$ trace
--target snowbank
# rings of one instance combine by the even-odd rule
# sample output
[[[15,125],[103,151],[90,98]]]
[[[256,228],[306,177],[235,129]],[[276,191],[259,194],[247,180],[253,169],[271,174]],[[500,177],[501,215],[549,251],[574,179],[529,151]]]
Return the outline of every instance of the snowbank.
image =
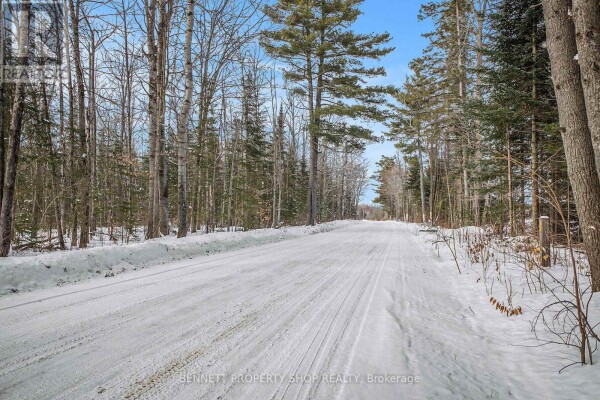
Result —
[[[333,230],[352,224],[355,221],[336,221],[315,226],[287,227],[279,229],[263,229],[245,232],[220,232],[207,235],[191,235],[185,238],[178,239],[172,236],[133,244],[68,251],[62,251],[22,257],[11,257],[0,260],[0,296],[13,293],[66,284],[99,277],[111,277],[122,272],[139,269],[184,259],[286,240]]]

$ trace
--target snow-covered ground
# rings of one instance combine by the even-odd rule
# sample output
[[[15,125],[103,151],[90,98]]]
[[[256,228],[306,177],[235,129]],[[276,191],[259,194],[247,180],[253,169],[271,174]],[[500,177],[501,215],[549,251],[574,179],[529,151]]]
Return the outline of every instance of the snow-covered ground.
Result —
[[[509,318],[492,308],[475,269],[465,268],[460,276],[446,249],[437,252],[415,226],[391,222],[364,222],[317,234],[205,256],[188,255],[189,259],[75,284],[0,297],[0,399],[119,399],[123,398],[198,399],[480,399],[487,398],[594,399],[600,391],[600,370],[597,366],[571,367],[558,375],[564,357],[574,355],[559,347],[538,347],[530,328],[531,312]],[[596,298],[591,307],[600,309]]]
[[[195,257],[285,240],[328,231],[352,224],[355,221],[335,221],[314,226],[286,227],[279,229],[262,229],[244,232],[217,232],[209,234],[193,234],[181,239],[171,236],[135,243],[117,245],[113,244],[108,247],[94,247],[82,250],[60,251],[18,257],[0,258],[0,296],[11,293],[55,286],[96,278],[110,278],[127,271],[140,269],[183,259],[190,259]]]

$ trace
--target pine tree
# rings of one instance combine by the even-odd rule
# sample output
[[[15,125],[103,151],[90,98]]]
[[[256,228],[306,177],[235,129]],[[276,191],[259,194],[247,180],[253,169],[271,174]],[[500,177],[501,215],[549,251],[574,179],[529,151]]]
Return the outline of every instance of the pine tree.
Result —
[[[245,219],[247,223],[246,228],[257,228],[267,226],[271,216],[271,208],[270,197],[272,164],[270,148],[271,144],[267,139],[264,124],[265,119],[260,96],[258,77],[255,71],[246,75],[243,85],[243,109],[245,157],[244,161],[245,171]]]
[[[474,141],[475,131],[469,125],[464,113],[464,107],[472,89],[472,79],[467,72],[473,63],[469,53],[472,45],[473,21],[473,2],[466,0],[431,1],[423,5],[419,16],[421,20],[430,19],[434,25],[434,30],[424,35],[430,42],[423,55],[422,62],[428,70],[428,74],[436,77],[438,95],[444,111],[440,114],[441,119],[438,123],[445,136],[444,142],[450,162],[459,164],[461,169],[450,171],[448,178],[448,191],[452,190],[456,194],[455,209],[450,211],[450,220],[463,224],[473,219],[472,210],[472,201],[473,188],[471,184],[471,175],[474,168],[471,162],[473,149],[468,144]]]
[[[384,68],[369,68],[364,66],[364,59],[379,59],[394,49],[385,46],[390,40],[389,34],[359,34],[349,29],[360,15],[359,7],[364,0],[325,0],[315,1],[295,0],[280,0],[264,9],[276,28],[263,34],[264,47],[268,53],[286,62],[285,78],[299,85],[306,96],[309,115],[310,152],[309,159],[309,184],[307,204],[308,209],[307,224],[314,225],[316,220],[317,206],[317,178],[319,143],[325,129],[323,122],[331,115],[350,118],[383,120],[384,114],[379,107],[385,103],[385,94],[390,93],[391,89],[386,87],[369,86],[365,83],[367,79],[384,75]]]
[[[547,51],[542,47],[545,40],[545,31],[541,7],[537,7],[535,1],[515,2],[504,0],[497,3],[490,17],[490,30],[488,48],[485,54],[490,66],[483,70],[486,83],[484,90],[487,94],[487,115],[479,115],[498,128],[495,133],[488,130],[488,140],[503,140],[507,125],[512,128],[518,146],[515,150],[520,156],[522,163],[529,166],[529,179],[521,184],[530,186],[531,194],[531,217],[536,222],[540,214],[539,160],[544,157],[544,147],[556,140],[553,127],[557,119],[557,112],[549,70],[549,60]],[[534,234],[538,225],[533,223]]]
[[[411,62],[411,68],[414,73],[407,78],[403,88],[395,96],[401,105],[396,111],[395,119],[391,119],[389,136],[398,141],[397,146],[404,154],[411,155],[410,160],[417,165],[419,191],[419,199],[421,207],[421,219],[423,223],[433,218],[433,207],[430,206],[429,215],[426,211],[427,192],[433,193],[435,188],[426,185],[427,176],[425,166],[426,154],[437,134],[435,127],[436,116],[438,112],[439,105],[436,99],[437,95],[437,86],[434,78],[426,75],[426,66],[422,58]],[[429,162],[438,155],[429,154]],[[434,179],[428,179],[430,186]]]

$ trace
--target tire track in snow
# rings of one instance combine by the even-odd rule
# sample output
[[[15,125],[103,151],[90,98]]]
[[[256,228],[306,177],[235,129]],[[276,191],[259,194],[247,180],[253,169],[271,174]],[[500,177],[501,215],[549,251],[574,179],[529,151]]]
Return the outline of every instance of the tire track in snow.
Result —
[[[319,292],[320,287],[314,287],[307,294],[306,290],[312,287],[311,283],[319,281],[321,277],[329,271],[322,269],[320,274],[311,276],[311,280],[304,285],[305,292],[294,292],[283,286],[278,282],[273,285],[279,287],[280,294],[266,303],[259,303],[254,311],[244,314],[241,321],[217,335],[213,341],[178,356],[166,366],[134,383],[133,388],[125,394],[125,398],[130,398],[134,399],[150,397],[154,388],[202,356],[220,358],[218,352],[220,348],[221,341],[231,338],[235,342],[227,347],[228,353],[240,348],[245,338],[260,324],[265,325],[266,321],[260,318],[263,314],[268,314],[278,306],[288,304],[292,298],[296,300],[306,294],[310,296]],[[361,247],[347,255],[350,261],[353,256],[360,253]],[[324,258],[328,258],[327,252],[323,252],[323,257],[315,260],[316,265]],[[233,336],[240,333],[240,339]],[[188,344],[184,347],[193,347],[193,344]]]
[[[286,319],[272,329],[281,332],[284,326],[288,326],[286,330],[292,330],[297,328],[297,334],[292,338],[288,338],[288,343],[298,349],[297,343],[301,343],[307,335],[311,333],[310,329],[314,320],[319,318],[322,313],[331,308],[338,299],[339,289],[323,301],[314,302],[326,292],[324,288],[328,285],[336,285],[342,288],[349,279],[340,282],[341,277],[340,272],[346,268],[349,263],[356,260],[355,256],[359,255],[369,244],[363,244],[353,251],[331,275],[329,279],[318,287],[313,289],[311,297],[299,304],[295,301],[292,308],[286,303],[282,313],[291,314],[291,318]],[[262,339],[270,341],[272,344],[258,354],[254,354],[254,366],[266,358],[275,357],[279,353],[287,353],[289,348],[282,348],[276,334],[274,338]],[[229,384],[223,392],[219,392],[219,396],[223,398],[230,398],[230,390],[235,389],[233,384]],[[305,314],[312,313],[311,317],[308,321],[301,318]],[[252,373],[251,366],[241,372],[248,373]],[[271,319],[280,320],[279,316],[275,316]],[[289,324],[297,324],[290,327]],[[297,314],[293,311],[299,310]],[[218,397],[217,394],[211,398]],[[269,395],[265,394],[264,399]],[[297,300],[296,296],[293,300]]]
[[[164,309],[168,309],[184,299],[189,302],[191,294],[195,294],[194,298],[203,297],[216,294],[225,288],[213,281],[208,283],[214,286],[210,292],[202,291],[203,287],[193,286],[189,289],[159,296],[143,302],[135,304],[124,312],[120,310],[81,323],[74,326],[60,327],[49,332],[41,332],[39,336],[31,338],[31,332],[24,343],[10,345],[6,348],[8,341],[2,341],[2,352],[26,349],[26,355],[16,359],[6,359],[2,365],[0,376],[6,375],[41,361],[45,361],[52,357],[90,343],[108,333],[117,329],[121,329],[129,323],[141,320],[151,314],[159,312]],[[49,336],[54,339],[47,343],[33,347],[27,343],[39,341],[42,336]],[[258,271],[260,274],[255,279],[268,273],[263,264],[257,264],[250,272]],[[221,278],[230,280],[235,278],[233,274]],[[324,244],[317,247],[317,251],[323,249],[328,245]],[[217,264],[214,268],[226,266],[228,264]],[[219,322],[218,320],[206,321],[210,324]],[[89,333],[85,330],[84,325],[88,325]]]
[[[314,336],[306,350],[301,356],[298,362],[295,364],[296,366],[292,375],[296,375],[298,374],[303,363],[307,360],[310,360],[310,365],[305,375],[311,375],[311,370],[318,356],[323,350],[323,343],[329,336],[335,323],[339,316],[341,310],[345,304],[350,294],[358,282],[363,276],[368,275],[369,270],[366,267],[355,279],[339,306],[333,315],[330,313],[327,319],[325,318]],[[326,331],[315,353],[309,359],[308,356],[323,328],[328,320],[329,320]],[[370,261],[374,259],[379,253],[374,253],[374,248],[369,252],[370,258],[364,263],[368,265]],[[289,380],[281,397],[281,399],[285,398],[287,393],[291,387],[291,383]],[[282,388],[278,388],[276,392],[271,397],[271,399],[275,399]],[[342,286],[336,294],[341,294],[345,286]],[[359,296],[359,301],[366,286],[365,285]],[[302,389],[301,387],[294,398],[297,398]],[[348,321],[352,314],[346,315],[346,321]],[[332,298],[335,299],[337,295]]]
[[[0,317],[9,316],[15,319],[9,331],[0,332],[0,338],[9,338],[14,345],[0,339],[0,359],[4,362],[19,361],[22,366],[0,377],[2,398],[143,398],[215,399],[219,394],[223,398],[266,399],[274,394],[281,398],[285,387],[242,385],[185,385],[176,378],[182,373],[227,372],[231,373],[264,372],[272,366],[275,372],[318,372],[346,364],[353,338],[368,300],[369,290],[378,275],[379,262],[391,244],[390,229],[368,224],[361,224],[331,232],[254,248],[251,252],[235,252],[225,257],[204,261],[214,264],[182,267],[176,263],[158,276],[147,273],[123,284],[119,282],[100,288],[82,284],[85,290],[69,288],[71,294],[0,311]],[[306,395],[320,398],[333,388],[323,385],[306,385],[288,389],[286,399]],[[43,351],[55,352],[43,358]]]
[[[385,268],[396,231],[396,226],[394,225],[392,236],[386,248],[384,257],[379,266],[375,280],[373,284],[371,292],[359,325],[357,333],[353,340],[350,350],[349,356],[346,365],[345,373],[348,374],[352,372],[347,369],[353,362],[356,351],[356,347],[362,334],[367,317],[372,305],[376,290],[378,286],[384,268]],[[343,394],[347,384],[343,383],[335,398],[337,399],[342,399]]]
[[[334,356],[338,354],[337,349],[343,342],[342,338],[347,332],[348,327],[353,317],[357,312],[359,303],[362,301],[364,293],[371,282],[371,277],[369,277],[361,287],[359,294],[355,299],[350,308],[350,312],[346,317],[342,328],[339,332],[339,335],[334,342],[331,348],[328,352],[325,352],[325,348],[322,344],[319,348],[320,355],[318,359],[314,359],[309,370],[309,374],[312,370],[317,370],[321,373],[325,373],[327,368]],[[381,274],[382,268],[387,259],[387,257],[395,232],[395,228],[387,241],[387,245],[382,246],[382,251],[376,255],[383,255],[384,259],[382,263],[379,266],[378,271],[370,276],[375,276],[375,286]],[[310,392],[305,395],[305,398],[314,398],[321,382],[317,380],[316,384],[308,385]],[[326,359],[321,368],[313,367],[314,363],[321,361],[319,360],[326,356]],[[355,339],[360,338],[360,329],[356,334]],[[344,363],[349,363],[351,359],[347,358]],[[344,301],[347,302],[347,301],[350,290]],[[300,398],[300,391],[296,399]],[[339,371],[331,371],[335,373],[339,373]],[[367,314],[363,314],[363,320],[366,315]],[[374,256],[371,260],[375,258]],[[366,310],[368,311],[368,306]]]

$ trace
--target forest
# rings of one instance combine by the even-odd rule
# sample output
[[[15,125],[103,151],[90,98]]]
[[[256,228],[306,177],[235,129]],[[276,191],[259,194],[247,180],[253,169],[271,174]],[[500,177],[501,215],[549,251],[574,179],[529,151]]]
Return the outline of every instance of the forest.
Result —
[[[2,119],[0,148],[3,210],[0,224],[2,235],[1,256],[13,251],[84,248],[99,235],[118,242],[176,234],[181,238],[189,232],[274,227],[356,217],[358,203],[368,182],[367,164],[361,154],[366,142],[373,139],[372,131],[348,120],[383,119],[385,96],[392,89],[367,85],[365,78],[384,74],[383,69],[363,66],[363,60],[376,59],[390,51],[388,34],[359,35],[349,28],[360,14],[358,1],[332,2],[313,9],[286,2],[270,5],[260,0],[167,0],[102,2],[77,0],[4,4],[4,67],[1,97]],[[51,22],[42,40],[57,53],[54,60],[38,56],[40,49],[34,47],[39,22],[45,19]],[[29,73],[29,79],[10,79],[9,68]],[[9,29],[20,17],[24,30]],[[43,68],[45,79],[35,79],[38,70]],[[304,27],[289,24],[300,18]]]
[[[600,0],[0,0],[0,398],[5,399],[105,398],[116,399],[597,399],[600,392],[600,299],[600,165]]]
[[[121,243],[170,235],[306,224],[363,217],[359,205],[371,178],[378,182],[376,202],[382,205],[386,217],[447,227],[492,226],[499,235],[536,235],[539,216],[550,216],[552,235],[559,243],[585,245],[594,277],[600,275],[600,177],[599,5],[592,1],[444,0],[422,4],[419,19],[431,22],[427,48],[412,63],[406,81],[388,86],[372,84],[387,73],[379,61],[394,50],[388,32],[358,33],[352,27],[361,14],[362,0],[162,0],[128,1],[55,0],[42,2],[2,2],[2,80],[0,99],[1,256],[27,251],[85,248],[95,237]],[[386,139],[396,143],[396,154],[382,157],[372,178],[363,152],[367,144],[381,140],[368,125],[373,122],[386,124]],[[600,277],[593,286],[600,290]]]
[[[426,35],[430,45],[410,65],[412,72],[395,92],[394,114],[389,123],[390,138],[397,141],[397,154],[381,157],[375,178],[379,183],[377,201],[392,218],[449,227],[492,226],[496,235],[537,237],[539,216],[549,216],[552,239],[557,245],[584,245],[591,267],[594,291],[600,290],[600,139],[600,33],[600,5],[593,1],[475,0],[433,1],[423,5],[418,18],[431,21],[435,28]]]

